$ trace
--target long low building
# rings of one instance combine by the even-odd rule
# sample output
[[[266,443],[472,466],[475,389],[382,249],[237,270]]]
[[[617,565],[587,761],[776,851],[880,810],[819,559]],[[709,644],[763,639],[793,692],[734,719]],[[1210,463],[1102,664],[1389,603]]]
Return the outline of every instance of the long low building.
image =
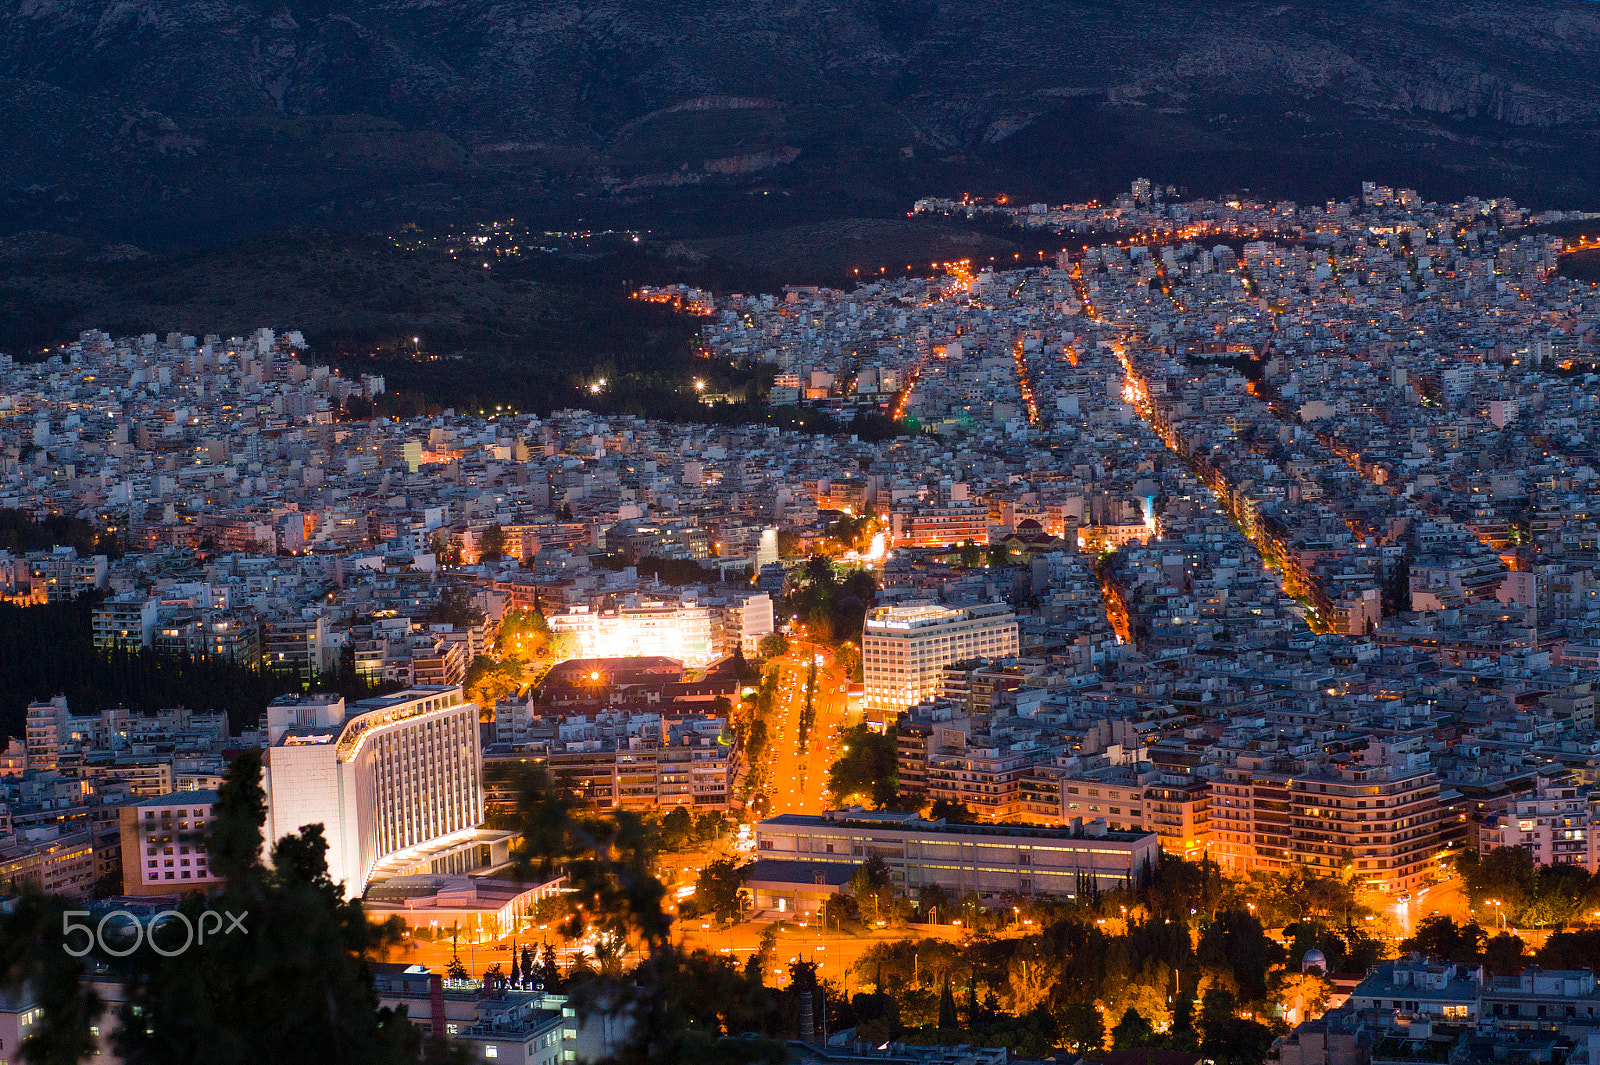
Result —
[[[755,826],[756,854],[764,873],[754,898],[757,909],[808,912],[816,910],[825,894],[816,889],[818,867],[832,864],[857,866],[876,856],[887,862],[896,886],[915,898],[929,884],[958,895],[974,892],[984,899],[1008,893],[1057,895],[1070,898],[1092,889],[1107,890],[1126,885],[1155,869],[1160,859],[1159,838],[1155,833],[1110,831],[1103,820],[1075,821],[1064,827],[1003,824],[954,824],[894,811],[871,811],[855,807],[816,815],[782,814]],[[784,875],[787,864],[792,863],[794,876]]]

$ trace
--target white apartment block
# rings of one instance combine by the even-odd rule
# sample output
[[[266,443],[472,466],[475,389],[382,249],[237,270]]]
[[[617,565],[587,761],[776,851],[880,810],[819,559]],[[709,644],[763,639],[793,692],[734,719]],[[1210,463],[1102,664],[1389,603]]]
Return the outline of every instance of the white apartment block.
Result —
[[[1600,865],[1600,812],[1590,804],[1600,802],[1600,796],[1589,787],[1542,777],[1537,782],[1535,795],[1516,798],[1508,811],[1487,816],[1479,830],[1479,853],[1483,854],[1502,846],[1520,847],[1530,852],[1535,861],[1543,865],[1569,864],[1579,866],[1592,874]]]
[[[968,658],[1012,656],[1019,652],[1019,631],[1014,613],[1003,603],[968,607],[940,606],[926,601],[871,609],[865,620],[862,642],[865,709],[890,717],[926,700],[941,696],[944,666]]]
[[[176,792],[119,808],[119,815],[123,862],[123,893],[127,895],[178,894],[211,888],[222,882],[209,868],[207,837],[217,795],[215,791]]]
[[[360,895],[375,876],[424,871],[465,871],[474,866],[484,808],[477,703],[465,700],[460,686],[416,688],[355,703],[347,712],[341,696],[281,697],[268,707],[268,742],[265,780],[268,797],[267,839],[274,840],[315,822],[324,825],[330,876],[352,895]]]

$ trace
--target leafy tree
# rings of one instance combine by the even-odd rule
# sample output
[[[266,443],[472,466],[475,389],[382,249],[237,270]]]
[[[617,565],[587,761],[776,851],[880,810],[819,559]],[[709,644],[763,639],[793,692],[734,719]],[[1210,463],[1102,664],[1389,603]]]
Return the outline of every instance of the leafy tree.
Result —
[[[106,1006],[86,983],[87,959],[74,957],[67,949],[82,950],[81,938],[64,934],[66,911],[74,905],[66,900],[26,892],[0,920],[0,988],[17,989],[27,983],[43,1014],[17,1047],[24,1060],[45,1065],[76,1065],[98,1051],[90,1026],[99,1020]]]
[[[693,819],[687,807],[677,805],[663,817],[659,824],[661,844],[664,848],[670,850],[682,848],[688,844],[693,830]]]
[[[977,818],[974,812],[965,803],[943,799],[933,801],[929,815],[930,819],[938,820],[942,819],[952,824],[962,824],[977,823]]]
[[[1427,957],[1464,964],[1476,964],[1483,948],[1485,933],[1474,921],[1460,927],[1448,915],[1434,914],[1419,923],[1413,936],[1401,943],[1401,950],[1407,952],[1415,951]]]
[[[750,907],[750,895],[743,887],[744,875],[737,863],[730,859],[720,859],[710,863],[701,870],[698,876],[695,897],[703,908],[714,914],[720,920],[735,920]]]
[[[568,631],[561,631],[552,633],[550,644],[550,656],[557,663],[577,658],[582,654],[581,642],[575,633]]]
[[[464,677],[463,682],[467,697],[478,704],[483,715],[489,716],[500,699],[516,693],[522,686],[522,670],[514,661],[507,659],[498,660],[486,654],[480,654],[471,663]]]
[[[824,901],[821,914],[825,928],[843,931],[847,928],[854,928],[862,922],[862,914],[855,898],[848,894],[832,894]]]
[[[545,618],[541,613],[531,610],[517,610],[509,612],[503,617],[496,636],[495,649],[502,655],[528,660],[542,657],[548,653],[551,641],[551,632]]]
[[[1075,1002],[1067,1005],[1059,1014],[1061,1040],[1078,1054],[1097,1052],[1103,1048],[1105,1040],[1105,1025],[1100,1013],[1090,1002]]]
[[[1535,897],[1538,879],[1537,864],[1529,851],[1519,847],[1499,847],[1484,855],[1465,855],[1457,862],[1466,893],[1474,906],[1480,907],[1491,900],[1499,902],[1508,918],[1516,919],[1526,905]]]
[[[1506,976],[1514,976],[1520,973],[1525,963],[1524,952],[1525,944],[1521,937],[1510,933],[1499,933],[1489,938],[1484,947],[1484,962],[1495,975]]]
[[[791,586],[784,600],[783,613],[799,619],[811,637],[834,646],[845,640],[857,640],[862,631],[867,608],[876,596],[878,585],[872,571],[864,568],[850,568],[840,575],[828,559],[814,554],[791,578]]]
[[[1131,1007],[1125,1010],[1121,1018],[1112,1031],[1113,1048],[1118,1050],[1152,1046],[1156,1043],[1156,1032],[1149,1022]]]
[[[864,920],[873,922],[894,920],[901,915],[901,908],[896,904],[901,901],[895,891],[890,870],[884,859],[873,855],[857,869],[851,880],[849,889]]]
[[[1271,998],[1287,1007],[1298,1005],[1302,1011],[1300,1019],[1311,1019],[1321,1015],[1325,1011],[1331,988],[1330,980],[1314,971],[1303,973],[1297,970],[1278,970],[1275,976]]]
[[[891,734],[875,732],[863,723],[848,728],[840,737],[841,757],[830,767],[828,783],[829,790],[835,800],[841,802],[850,796],[859,794],[868,796],[875,807],[884,808],[894,805],[897,798],[897,754],[895,737]]]
[[[493,523],[481,531],[479,538],[479,556],[481,561],[495,561],[501,559],[504,555],[505,536],[503,527],[498,523]]]
[[[863,663],[860,651],[856,644],[852,641],[845,641],[839,645],[835,653],[835,660],[840,670],[849,678],[854,681],[859,682],[863,679]]]
[[[788,640],[780,633],[774,632],[762,638],[758,645],[759,653],[765,658],[774,658],[784,656],[788,651]]]
[[[121,1011],[115,1045],[129,1063],[239,1062],[297,1060],[372,1063],[415,1060],[421,1047],[416,1030],[402,1014],[380,1009],[367,962],[376,951],[399,940],[399,921],[373,926],[357,898],[349,899],[328,874],[322,826],[310,825],[275,842],[270,870],[261,860],[265,811],[259,752],[250,751],[234,759],[218,798],[209,844],[214,869],[226,878],[225,888],[207,900],[193,895],[182,906],[192,921],[205,909],[238,915],[249,931],[212,937],[178,953],[185,936],[176,921],[165,924],[151,938],[169,937],[162,954],[147,945],[128,959],[124,980],[128,998]]]
[[[569,886],[568,899],[574,906],[563,930],[572,938],[580,936],[588,925],[604,935],[624,940],[636,939],[652,954],[664,947],[671,921],[662,908],[667,890],[652,873],[657,832],[633,811],[617,811],[607,816],[582,814],[576,799],[558,789],[544,770],[530,767],[520,774],[515,825],[520,834],[519,874],[548,879],[559,868],[564,868]]]
[[[1203,928],[1196,954],[1202,966],[1213,972],[1227,977],[1243,1000],[1254,1003],[1266,996],[1266,975],[1270,968],[1282,960],[1282,950],[1266,936],[1258,919],[1246,909],[1229,909],[1218,914],[1215,920]]]
[[[776,952],[779,933],[778,924],[769,924],[763,931],[758,939],[757,947],[747,960],[744,974],[758,983],[762,981],[766,969],[770,964]]]
[[[1516,916],[1518,924],[1545,927],[1571,921],[1581,912],[1593,878],[1581,867],[1564,864],[1537,867],[1532,896],[1527,899]]]
[[[939,914],[948,914],[951,902],[950,894],[938,884],[927,884],[919,890],[917,902],[919,911],[924,921],[936,920]]]
[[[1201,1021],[1204,1037],[1200,1051],[1219,1065],[1257,1065],[1265,1059],[1274,1038],[1272,1030],[1264,1024],[1238,1016],[1238,1004],[1231,992],[1220,987],[1207,990],[1202,1002]]]
[[[1173,1019],[1168,1035],[1172,1049],[1188,1052],[1198,1051],[1200,1047],[1200,1040],[1194,1024],[1194,1002],[1189,994],[1180,992],[1175,998],[1173,1006]]]
[[[477,591],[471,585],[452,582],[446,584],[434,606],[425,614],[425,621],[447,623],[458,629],[466,629],[482,623],[486,615],[476,602]]]

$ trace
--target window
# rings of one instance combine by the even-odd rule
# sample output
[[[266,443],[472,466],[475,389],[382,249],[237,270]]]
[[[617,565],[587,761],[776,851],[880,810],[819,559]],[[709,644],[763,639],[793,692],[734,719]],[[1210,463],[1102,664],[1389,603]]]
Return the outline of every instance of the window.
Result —
[[[496,1059],[498,1056],[498,1047],[495,1045],[485,1045],[484,1050],[484,1055],[486,1059]]]

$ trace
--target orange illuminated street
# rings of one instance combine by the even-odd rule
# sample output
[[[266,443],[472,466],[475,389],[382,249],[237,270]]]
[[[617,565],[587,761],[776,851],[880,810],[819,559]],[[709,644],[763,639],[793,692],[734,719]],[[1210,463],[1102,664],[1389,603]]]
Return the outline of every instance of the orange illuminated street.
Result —
[[[828,807],[827,784],[828,769],[838,757],[838,737],[845,724],[847,681],[838,670],[830,655],[815,645],[798,643],[778,662],[779,684],[771,722],[771,764],[768,785],[771,813],[819,813]],[[812,721],[805,723],[809,691],[812,709]]]

